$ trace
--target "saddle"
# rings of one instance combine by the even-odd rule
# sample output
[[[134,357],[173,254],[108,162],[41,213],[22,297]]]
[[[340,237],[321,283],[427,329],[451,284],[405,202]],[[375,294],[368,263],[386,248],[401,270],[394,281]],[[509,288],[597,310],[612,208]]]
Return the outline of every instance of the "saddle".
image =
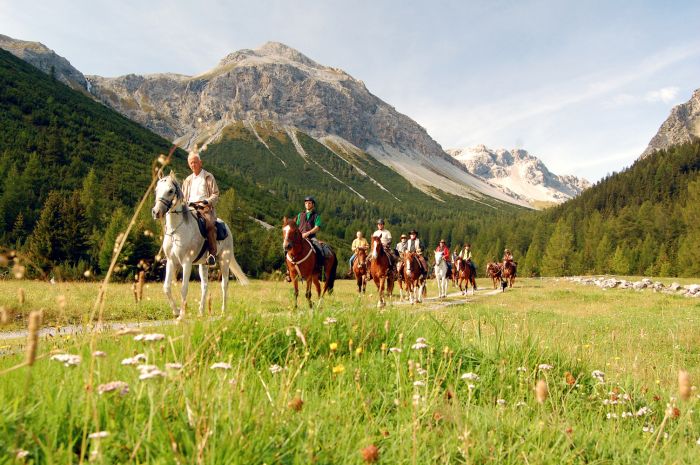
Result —
[[[216,223],[215,222],[216,227],[217,241],[220,241],[228,237],[228,232],[224,222],[217,218]],[[207,238],[206,224],[204,219],[198,215],[197,218],[199,230],[202,237]]]

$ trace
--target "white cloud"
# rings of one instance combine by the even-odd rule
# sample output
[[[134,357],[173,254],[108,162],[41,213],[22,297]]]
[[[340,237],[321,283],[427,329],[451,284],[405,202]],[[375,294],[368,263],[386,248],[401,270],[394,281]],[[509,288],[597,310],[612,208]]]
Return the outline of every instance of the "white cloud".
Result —
[[[643,99],[648,102],[662,102],[666,104],[673,103],[677,101],[680,88],[673,86],[671,87],[666,87],[656,90],[648,92]]]

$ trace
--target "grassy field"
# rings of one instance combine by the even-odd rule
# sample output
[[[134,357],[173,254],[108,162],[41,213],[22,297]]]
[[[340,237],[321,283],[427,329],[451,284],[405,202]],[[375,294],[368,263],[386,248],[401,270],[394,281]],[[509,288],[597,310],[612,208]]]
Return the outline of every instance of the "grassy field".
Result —
[[[18,450],[27,451],[26,463],[76,463],[89,460],[99,463],[484,463],[697,463],[700,458],[700,416],[695,388],[689,400],[679,398],[678,371],[687,369],[693,382],[700,376],[700,300],[657,293],[599,289],[557,280],[520,280],[510,292],[450,299],[451,304],[394,305],[377,311],[375,297],[356,298],[350,282],[342,282],[320,311],[291,311],[290,284],[254,281],[248,288],[232,284],[228,312],[224,318],[194,318],[183,324],[144,329],[165,336],[150,343],[112,332],[41,339],[35,366],[14,368],[25,360],[22,353],[0,357],[0,458],[0,463],[12,463]],[[63,325],[85,321],[96,294],[96,284],[0,281],[0,302],[16,317],[8,328],[20,328],[29,309],[44,308],[48,324]],[[105,319],[145,321],[170,317],[159,287],[152,283],[142,304],[134,304],[130,286],[114,284],[108,289]],[[78,366],[67,366],[49,358],[59,352],[82,356]],[[128,383],[128,393],[98,391],[113,380]],[[143,353],[150,367],[123,365],[121,360]],[[193,282],[190,288],[190,309],[195,307],[200,287]],[[541,386],[539,403],[534,388],[540,379],[546,383],[547,396]],[[0,344],[22,352],[22,344],[0,340]],[[212,306],[216,315],[221,296],[215,287]],[[605,372],[604,382],[591,376],[594,370]],[[18,288],[24,289],[25,304],[18,304]],[[211,369],[216,362],[229,363],[231,368]],[[105,438],[89,438],[90,433],[109,432]],[[180,370],[166,368],[166,363],[182,363]],[[107,354],[103,357],[91,356],[96,349]]]

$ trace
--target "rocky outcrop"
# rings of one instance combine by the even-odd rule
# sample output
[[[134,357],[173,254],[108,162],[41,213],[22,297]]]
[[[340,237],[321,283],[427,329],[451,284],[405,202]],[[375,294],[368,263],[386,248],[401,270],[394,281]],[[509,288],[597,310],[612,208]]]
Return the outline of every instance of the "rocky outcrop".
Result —
[[[681,295],[687,297],[691,297],[700,298],[700,284],[693,284],[682,286],[675,282],[669,285],[665,285],[658,281],[653,281],[648,278],[644,278],[638,281],[630,281],[609,276],[593,277],[579,277],[565,278],[574,283],[585,285],[596,286],[605,289],[630,289],[638,291],[647,290],[669,294]]]
[[[492,150],[482,144],[472,148],[448,149],[447,153],[463,164],[469,172],[496,186],[510,195],[517,196],[533,204],[540,202],[559,203],[570,199],[578,195],[590,186],[589,181],[570,175],[558,175],[551,173],[541,160],[524,150],[518,149],[510,150],[502,149]]]
[[[671,146],[700,140],[700,89],[697,89],[688,102],[675,106],[671,111],[670,115],[661,126],[657,133],[651,140],[647,148],[642,154],[640,158],[645,158],[657,150],[666,149]]]
[[[31,64],[47,74],[55,76],[56,79],[74,89],[83,91],[87,90],[87,81],[84,75],[71,65],[69,61],[39,42],[32,42],[19,40],[0,34],[0,48],[5,49],[19,58]]]

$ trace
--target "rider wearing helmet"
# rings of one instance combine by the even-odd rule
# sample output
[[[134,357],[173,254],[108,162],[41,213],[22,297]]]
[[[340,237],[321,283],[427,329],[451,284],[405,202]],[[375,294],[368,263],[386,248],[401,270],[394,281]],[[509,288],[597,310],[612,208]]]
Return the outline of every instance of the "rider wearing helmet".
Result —
[[[435,250],[435,252],[442,252],[444,258],[446,263],[447,269],[447,276],[451,276],[452,269],[451,256],[449,249],[446,244],[445,240],[441,239],[438,246]]]
[[[419,263],[422,270],[422,274],[425,276],[427,275],[428,269],[427,263],[424,258],[422,254],[422,245],[420,240],[418,237],[418,232],[413,228],[409,233],[409,237],[408,241],[407,250],[410,252],[414,252],[417,254]]]
[[[396,261],[396,257],[394,253],[391,249],[392,236],[390,232],[385,227],[385,221],[381,218],[377,220],[377,230],[373,233],[372,237],[379,237],[382,245],[389,259],[389,265],[391,269]]]
[[[316,233],[320,231],[322,224],[320,215],[316,211],[316,203],[314,198],[308,195],[304,200],[305,210],[297,215],[296,221],[303,238],[309,239],[314,247],[318,257],[322,259],[323,257],[321,253],[320,245],[316,236]],[[321,261],[318,259],[317,263]]]

